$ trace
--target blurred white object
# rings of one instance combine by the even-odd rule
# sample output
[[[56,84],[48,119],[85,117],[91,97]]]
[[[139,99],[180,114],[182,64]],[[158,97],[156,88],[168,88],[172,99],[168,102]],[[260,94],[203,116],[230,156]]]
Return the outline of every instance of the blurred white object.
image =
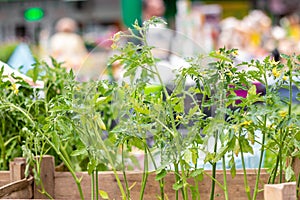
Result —
[[[276,26],[272,28],[272,32],[271,32],[274,39],[279,40],[283,39],[285,38],[287,34],[285,30],[281,27],[277,26]]]
[[[3,69],[3,75],[4,75],[8,76],[8,80],[13,83],[15,82],[15,78],[14,80],[13,76],[22,78],[25,81],[30,85],[35,88],[43,88],[44,86],[44,82],[42,81],[37,81],[35,82],[29,77],[10,67],[9,65],[1,61],[0,62],[0,69],[4,68]]]

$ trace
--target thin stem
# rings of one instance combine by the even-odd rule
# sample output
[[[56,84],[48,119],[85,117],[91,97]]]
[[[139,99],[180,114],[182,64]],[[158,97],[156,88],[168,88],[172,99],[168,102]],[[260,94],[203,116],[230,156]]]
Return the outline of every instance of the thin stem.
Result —
[[[244,158],[243,147],[240,141],[240,140],[239,138],[239,142],[241,153],[240,151],[241,155],[241,158],[243,170],[243,174],[245,187],[245,191],[247,195],[248,200],[251,200],[250,188],[248,183],[247,174],[247,170],[246,170]],[[240,130],[239,137],[240,137],[241,132]]]
[[[96,187],[95,190],[96,188],[95,194],[96,192],[95,197],[96,195],[96,200],[100,199],[99,198],[99,185],[98,174],[98,170],[96,167],[95,174],[96,181],[95,179],[96,183]]]
[[[276,175],[277,177],[277,172],[279,164],[280,157],[279,159],[280,155],[278,154],[277,153],[275,167],[273,169],[271,173],[272,181],[270,177],[270,180],[267,182],[269,183],[275,184],[273,183],[275,183]]]
[[[282,129],[280,129],[279,136],[280,134],[280,139],[279,154],[279,183],[282,183],[283,169],[283,163],[282,150],[283,146],[282,133]]]
[[[175,162],[174,162],[175,176],[175,178],[176,182],[180,181],[179,172],[178,164]],[[175,199],[178,200],[179,198],[179,193],[177,189],[175,192]]]
[[[72,168],[74,168],[71,160],[69,156],[69,155],[66,150],[68,142],[66,142],[65,146],[64,146],[61,148],[60,148],[63,155],[68,162]]]
[[[214,200],[215,187],[216,173],[216,162],[213,162],[212,165],[212,178],[213,178],[212,180],[211,187],[210,200]],[[215,140],[214,149],[214,153],[217,154],[217,141],[219,136],[218,135],[218,131],[216,131],[215,134]]]
[[[292,63],[289,67],[289,103],[288,112],[288,116],[291,116],[292,106],[292,93],[293,95],[292,90],[292,81],[293,83],[292,70],[293,68]]]
[[[147,181],[148,175],[148,155],[147,148],[145,148],[144,163],[144,168],[143,173],[142,184],[140,194],[140,200],[143,200],[145,189]]]
[[[54,199],[45,189],[44,185],[42,180],[40,180],[40,188],[42,189],[37,190],[42,194],[46,196],[46,197],[50,199]],[[40,172],[41,174],[41,163],[43,158],[43,154],[41,152],[41,156],[40,154],[39,158],[36,159],[37,161],[36,169],[38,177],[41,177]]]
[[[185,173],[185,171],[184,160],[180,158],[181,174],[183,186],[182,188],[183,198],[184,200],[188,200],[188,196],[187,187],[189,185],[185,183],[187,183],[187,179]]]
[[[151,160],[154,166],[154,169],[157,170],[157,166],[154,158],[147,144],[146,143],[144,144],[146,149],[147,149],[147,151],[149,154]],[[164,179],[163,177],[160,181],[159,179],[159,184],[160,188],[161,198],[164,199]]]
[[[28,119],[29,119],[30,123],[34,126],[35,126],[35,124],[33,120],[32,121],[32,117],[29,116],[29,113],[28,113],[23,109],[11,103],[6,103],[8,107],[14,108],[15,109],[19,111]]]
[[[46,135],[44,138],[47,142],[54,150],[57,154],[62,160],[63,161],[70,172],[73,178],[74,179],[78,189],[80,196],[81,199],[83,200],[84,198],[84,197],[81,185],[81,179],[78,179],[74,170],[65,158],[59,149],[56,148],[56,147],[50,140]],[[43,135],[45,134],[41,133],[39,134]]]
[[[228,192],[227,181],[227,173],[226,168],[225,157],[223,154],[222,161],[223,175],[224,189],[225,199],[228,200],[229,200]]]
[[[91,200],[94,200],[95,188],[95,172],[93,169],[91,177]]]
[[[215,178],[211,175],[204,171],[203,173],[207,176],[212,180],[214,180],[217,185],[223,190],[224,190],[224,186]]]
[[[4,135],[5,131],[5,121],[6,120],[2,119],[2,133],[0,133],[0,140],[1,152],[1,156],[3,163],[3,168],[0,169],[7,169],[6,156],[6,149],[4,141],[2,135]]]
[[[201,198],[200,197],[199,186],[198,181],[195,177],[194,179],[195,189],[195,199],[200,200]],[[195,169],[197,169],[196,167]]]
[[[263,126],[264,128],[262,131],[262,140],[260,156],[259,164],[258,168],[258,172],[256,178],[255,188],[254,189],[253,200],[256,200],[258,191],[258,186],[260,178],[261,169],[263,160],[265,145],[265,139],[266,135],[265,130],[263,130],[266,128],[267,120],[267,115],[265,115],[264,118],[264,122]]]
[[[116,168],[114,167],[114,163],[110,155],[110,153],[106,147],[106,146],[103,140],[99,134],[97,134],[98,132],[96,128],[98,124],[96,120],[96,125],[94,124],[90,124],[93,128],[95,133],[100,146],[102,147],[105,153],[105,155],[107,155],[108,162],[111,164],[113,172],[117,182],[117,184],[120,190],[122,197],[122,199],[126,199],[126,194],[124,190],[123,186],[118,175]],[[85,123],[87,122],[90,123],[87,119],[81,118],[83,122],[84,119]],[[85,134],[83,131],[82,134]],[[88,128],[87,130],[89,131]]]
[[[127,199],[130,199],[130,193],[128,183],[126,174],[125,169],[124,153],[124,144],[121,145],[122,155],[122,171],[124,179],[126,191],[126,195]]]

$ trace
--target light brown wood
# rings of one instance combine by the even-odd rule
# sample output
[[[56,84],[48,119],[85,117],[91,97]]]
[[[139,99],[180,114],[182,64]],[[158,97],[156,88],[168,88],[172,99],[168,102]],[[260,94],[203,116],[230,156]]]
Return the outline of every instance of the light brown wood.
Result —
[[[42,183],[45,190],[50,196],[54,197],[54,173],[55,169],[54,158],[53,156],[46,155],[42,157],[41,165],[40,166],[41,170],[40,175],[41,182],[38,186],[35,182],[34,187],[34,191],[33,191],[35,200],[36,199],[48,199],[48,197],[40,192],[42,187],[41,186]],[[38,162],[40,158],[38,157],[36,158]]]
[[[274,184],[265,184],[264,187],[264,199],[267,200],[296,200],[296,182],[288,182],[290,183]]]
[[[52,197],[56,199],[80,199],[79,193],[76,184],[74,180],[69,172],[54,172],[54,158],[50,156],[44,156],[43,158],[41,175],[46,191],[51,194]],[[237,170],[235,178],[231,178],[230,172],[227,170],[227,181],[229,193],[229,199],[232,200],[248,200],[247,199],[244,187],[243,172],[242,170]],[[121,199],[121,194],[117,184],[117,182],[113,172],[99,172],[98,181],[99,179],[99,189],[103,190],[108,193],[110,199]],[[135,171],[126,172],[129,186],[132,186],[130,192],[132,200],[139,199],[141,186],[142,176],[143,176],[142,172]],[[159,183],[155,179],[155,172],[149,173],[143,200],[150,200],[157,199],[160,193]],[[85,199],[90,199],[91,195],[91,179],[87,172],[78,172],[77,176],[82,178],[81,184]],[[211,183],[211,178],[204,174],[203,180],[198,182],[197,183],[199,188],[201,199],[209,199]],[[175,181],[174,174],[170,172],[165,178],[164,191],[167,198],[171,200],[175,199],[175,192],[172,187]],[[252,194],[255,183],[257,174],[256,170],[247,169],[247,176]],[[260,177],[259,189],[262,190],[264,185],[267,181],[269,176],[264,169],[262,171]],[[225,199],[223,190],[216,184],[215,195],[215,200],[221,200]],[[34,199],[38,199],[47,198],[38,192],[38,187],[35,186]],[[223,171],[217,171],[217,179],[222,185],[223,181]],[[263,200],[263,191],[258,194],[257,200]],[[122,174],[120,171],[118,175],[123,185],[124,183],[124,179]],[[194,179],[189,179],[190,184],[195,185]],[[7,177],[7,173],[2,173],[1,171],[0,176]],[[181,192],[179,192],[179,199],[181,199]],[[21,198],[21,193],[20,196],[15,196],[15,198]],[[206,171],[209,175],[212,171]],[[189,199],[192,199],[189,193]]]
[[[55,198],[60,199],[80,199],[80,197],[75,183],[70,173],[68,172],[55,172]],[[236,176],[233,180],[228,172],[227,176],[227,182],[229,186],[229,199],[234,200],[247,200],[246,194],[244,189],[243,172],[239,169]],[[103,190],[108,193],[109,197],[112,199],[121,199],[121,195],[115,178],[112,172],[99,172],[99,189]],[[130,191],[132,199],[139,199],[142,176],[142,172],[127,172],[127,179],[130,186],[134,185]],[[150,173],[148,179],[143,200],[149,200],[158,199],[156,198],[160,193],[159,185],[155,178],[155,173]],[[199,182],[198,181],[201,199],[209,199],[211,180],[208,176],[204,176],[203,181]],[[175,179],[172,173],[165,176],[165,194],[170,200],[175,199],[175,193],[172,187]],[[82,177],[82,183],[81,183],[84,193],[85,199],[90,199],[91,190],[90,177],[86,172],[76,174],[80,177]],[[249,170],[247,174],[250,186],[253,190],[255,184],[256,176],[256,170]],[[225,199],[223,190],[216,184],[215,196],[215,200]],[[263,169],[260,179],[261,179],[259,189],[263,189],[263,183],[266,183],[268,179],[268,175]],[[217,178],[222,184],[223,176],[223,171],[217,171]],[[258,195],[257,200],[263,200],[263,194],[261,191]],[[121,173],[119,173],[120,180],[123,181],[123,177]],[[190,180],[190,184],[194,184],[194,180]],[[179,192],[180,200],[181,198],[181,193]],[[210,171],[206,172],[210,174]]]
[[[25,177],[25,168],[26,162],[25,158],[16,158],[11,162],[10,163],[10,180],[11,182],[24,179]]]
[[[31,177],[27,179],[18,180],[10,183],[4,186],[0,187],[0,198],[4,197],[7,198],[24,198],[28,199],[32,198],[32,192],[31,185],[33,181],[33,177]]]
[[[4,185],[9,183],[10,181],[10,171],[0,171],[0,187]]]

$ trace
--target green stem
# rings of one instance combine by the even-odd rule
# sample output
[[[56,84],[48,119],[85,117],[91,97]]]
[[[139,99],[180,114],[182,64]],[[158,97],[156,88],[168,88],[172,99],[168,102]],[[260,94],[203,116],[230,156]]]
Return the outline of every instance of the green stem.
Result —
[[[28,113],[23,109],[11,103],[7,103],[7,106],[15,109],[19,111],[28,119],[29,119],[30,123],[34,126],[35,126],[35,124],[33,120],[32,121],[32,117],[29,116],[29,113]]]
[[[94,200],[95,188],[95,172],[93,169],[91,176],[91,200]]]
[[[244,157],[243,148],[241,143],[239,139],[239,143],[241,152],[241,158],[243,170],[243,174],[245,187],[245,191],[247,195],[248,200],[251,200],[250,188],[248,182],[247,175],[247,171],[245,165]],[[239,136],[240,138],[240,134],[239,132]]]
[[[289,68],[289,73],[290,71],[289,76],[289,103],[288,112],[288,116],[291,116],[292,106],[292,84],[293,80],[292,75],[292,68],[293,70],[292,64]]]
[[[98,170],[97,167],[95,171],[96,185],[96,189],[95,187],[96,191],[95,193],[96,193],[95,197],[96,195],[96,200],[100,199],[99,198],[99,185],[98,174]]]
[[[174,163],[175,174],[175,178],[176,182],[179,182],[180,181],[179,172],[179,168],[177,163],[175,161]],[[178,200],[179,198],[179,193],[177,189],[175,192],[175,199]],[[183,194],[182,196],[184,196]]]
[[[124,146],[122,143],[121,147],[122,153],[122,171],[124,179],[126,191],[126,198],[129,199],[130,199],[130,193],[128,183],[126,174],[125,170],[125,166],[124,155],[125,157],[124,152]]]
[[[145,148],[144,167],[143,173],[142,184],[140,194],[140,200],[143,200],[145,189],[147,181],[148,175],[148,153],[147,148]]]
[[[282,130],[280,129],[281,131],[279,132],[280,136],[280,140],[279,153],[279,183],[282,183],[283,167],[283,163],[282,150],[283,146],[282,135]]]
[[[225,199],[228,200],[229,200],[228,192],[227,181],[227,173],[226,168],[225,155],[224,157],[223,155],[222,160],[223,175],[224,189]]]
[[[213,162],[212,165],[212,178],[213,178],[212,180],[211,187],[210,200],[214,200],[215,187],[216,173],[216,162]],[[218,135],[218,131],[216,131],[215,133],[215,137],[214,152],[216,156],[217,153],[217,147]]]
[[[277,153],[275,167],[273,169],[271,173],[272,177],[272,181],[270,177],[270,180],[267,182],[273,184],[274,184],[276,179],[278,167],[279,165],[280,155],[278,154]]]
[[[195,194],[194,192],[195,196],[195,199],[200,200],[201,199],[200,196],[199,187],[198,180],[195,178],[194,177],[195,191],[194,189]],[[196,167],[195,169],[197,169]]]
[[[266,128],[267,121],[267,117],[265,114],[264,118],[264,122],[263,126],[264,128],[262,131],[262,139],[261,148],[259,164],[258,168],[258,172],[256,177],[256,181],[253,195],[253,200],[256,200],[258,192],[258,188],[260,177],[261,169],[263,160],[265,145],[265,140],[266,134],[264,129]]]
[[[1,152],[1,156],[3,163],[3,167],[0,168],[6,170],[7,168],[6,153],[6,149],[4,141],[2,135],[6,134],[5,133],[5,122],[3,118],[2,121],[2,133],[0,133],[0,142]]]
[[[80,196],[81,199],[84,200],[84,197],[81,185],[81,179],[80,179],[76,176],[76,172],[74,170],[65,158],[64,156],[59,149],[56,148],[56,147],[50,140],[46,135],[44,138],[47,142],[54,150],[57,154],[62,160],[63,161],[70,172],[73,178],[74,179],[78,189]],[[41,133],[39,134],[43,135],[45,134]]]
[[[204,171],[203,173],[207,176],[212,180],[214,180],[217,185],[223,190],[225,190],[223,185],[215,178],[211,175]]]
[[[188,200],[188,196],[187,187],[188,187],[187,180],[185,172],[184,160],[180,158],[181,173],[181,177],[183,185],[182,189],[183,197],[184,200]]]
[[[96,135],[96,139],[99,143],[99,144],[103,149],[107,157],[108,161],[112,167],[113,172],[117,182],[117,184],[121,193],[122,197],[122,199],[126,200],[126,194],[124,190],[123,186],[118,175],[116,168],[114,166],[115,163],[113,161],[110,155],[110,153],[108,149],[106,148],[106,144],[104,142],[102,138],[98,133],[98,129],[95,127],[98,127],[98,122],[96,121],[93,122],[96,124],[91,124],[92,123],[88,120],[89,118],[86,119],[82,118],[81,117],[82,121],[84,121],[90,123],[90,125],[91,125],[94,130],[94,132]],[[91,131],[92,130],[86,129],[87,131]],[[80,133],[83,134],[87,134],[84,132]]]
[[[146,143],[144,145],[148,152],[151,160],[154,166],[155,171],[157,170],[157,166],[154,158],[149,148]],[[164,179],[163,177],[160,181],[159,179],[159,183],[160,189],[161,199],[163,200],[165,195],[164,194]]]
[[[69,155],[66,150],[68,142],[66,142],[65,146],[64,146],[60,148],[63,155],[68,162],[73,169],[74,167],[70,158]]]
[[[38,177],[41,177],[41,163],[43,159],[43,155],[42,152],[40,156],[39,154],[39,158],[35,159],[37,160],[36,170]],[[54,199],[45,189],[44,185],[42,180],[40,180],[40,188],[42,188],[38,190],[41,194],[45,195],[48,199]]]

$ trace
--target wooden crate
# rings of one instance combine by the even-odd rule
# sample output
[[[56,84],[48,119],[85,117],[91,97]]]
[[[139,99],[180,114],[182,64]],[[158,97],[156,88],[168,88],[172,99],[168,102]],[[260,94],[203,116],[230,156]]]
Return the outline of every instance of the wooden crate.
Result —
[[[47,192],[55,199],[80,199],[76,184],[69,172],[55,172],[54,163],[54,158],[50,156],[43,156],[41,178]],[[25,159],[18,158],[10,164],[10,172],[0,172],[0,194],[5,184],[26,181],[29,183],[26,187],[23,185],[20,190],[12,193],[4,198],[29,198],[40,199],[47,198],[39,193],[39,187],[29,180],[24,178]],[[229,199],[234,200],[242,200],[247,199],[244,187],[243,173],[242,170],[237,170],[236,178],[232,179],[229,170],[227,173],[227,181],[229,188]],[[99,180],[99,189],[106,191],[111,199],[121,199],[120,194],[114,174],[111,172],[99,172],[98,180]],[[133,172],[127,172],[127,179],[130,186],[134,185],[131,191],[131,196],[132,200],[139,199],[140,187],[141,189],[142,172],[131,171]],[[154,200],[159,194],[159,185],[157,181],[155,181],[155,172],[149,174],[144,196],[144,200]],[[90,199],[91,195],[91,179],[87,172],[80,172],[76,175],[83,178],[81,184],[85,198],[86,199]],[[209,199],[211,180],[208,176],[204,176],[203,180],[198,183],[201,197],[201,199]],[[169,200],[175,199],[175,193],[172,187],[175,179],[174,174],[170,173],[165,177],[165,193]],[[254,188],[256,177],[256,170],[248,170],[247,175],[250,187],[252,190]],[[264,185],[267,181],[269,176],[264,169],[260,176],[260,181],[259,188],[263,189]],[[216,184],[215,195],[216,195],[215,199],[218,200],[225,199],[222,189]],[[217,171],[217,178],[222,184],[223,176],[223,171]],[[259,192],[257,200],[263,200],[263,192]],[[119,177],[123,182],[123,177],[122,173],[118,173]],[[189,180],[191,184],[194,184],[194,180]]]

